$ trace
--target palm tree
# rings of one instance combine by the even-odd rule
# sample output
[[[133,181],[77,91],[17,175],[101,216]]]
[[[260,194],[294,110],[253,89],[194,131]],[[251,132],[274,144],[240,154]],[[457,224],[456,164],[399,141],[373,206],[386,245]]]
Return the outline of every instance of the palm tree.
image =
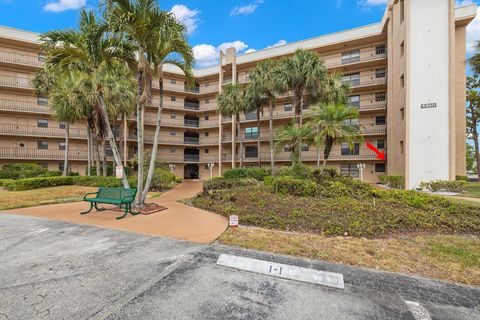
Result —
[[[316,52],[299,49],[292,56],[283,58],[275,72],[275,76],[279,82],[283,92],[293,91],[292,102],[295,107],[295,117],[297,125],[301,126],[303,122],[303,111],[304,99],[307,94],[315,95],[324,85],[328,78],[327,70],[324,61]]]
[[[224,86],[222,93],[221,92],[217,97],[218,112],[225,117],[231,117],[235,116],[236,120],[237,134],[239,138],[240,147],[239,149],[240,167],[243,167],[243,142],[241,130],[240,118],[240,114],[245,112],[247,109],[247,105],[246,101],[245,94],[242,90],[239,84],[228,84]],[[235,167],[235,148],[236,144],[235,137],[234,135],[232,138],[232,168]]]
[[[46,64],[59,69],[67,70],[76,69],[81,71],[90,76],[95,83],[95,101],[94,106],[96,110],[97,122],[102,124],[101,130],[105,130],[113,155],[116,165],[123,168],[120,157],[111,128],[103,93],[103,87],[98,74],[99,68],[103,65],[110,65],[116,61],[122,61],[132,64],[134,60],[133,50],[125,40],[124,38],[112,35],[107,36],[107,31],[106,24],[98,21],[93,11],[87,11],[82,9],[80,14],[79,31],[67,30],[51,31],[41,35],[43,48],[47,54]],[[126,176],[124,173],[122,181],[125,188],[129,188],[129,184]]]
[[[288,144],[291,154],[293,168],[298,168],[301,164],[301,158],[300,156],[302,148],[305,144],[309,144],[312,140],[312,130],[310,126],[306,124],[299,126],[294,123],[286,125],[276,132],[276,137],[275,146],[276,154],[282,150]]]
[[[154,72],[152,69],[152,64],[159,63],[160,59],[155,58],[156,52],[159,48],[159,43],[161,35],[160,31],[164,25],[165,21],[170,17],[169,13],[160,10],[157,0],[107,0],[105,15],[108,22],[109,29],[120,38],[127,38],[131,44],[135,47],[137,58],[136,73],[138,96],[136,115],[137,115],[137,137],[138,157],[137,206],[143,205],[142,199],[144,194],[143,190],[144,176],[144,141],[143,118],[145,105],[151,101],[152,83]]]
[[[307,116],[312,127],[316,140],[318,144],[322,143],[324,146],[324,157],[323,166],[325,166],[331,152],[333,145],[340,141],[348,143],[350,148],[353,149],[354,140],[355,141],[361,140],[360,130],[360,126],[346,123],[347,120],[360,118],[358,109],[341,104],[321,104],[310,109]]]
[[[256,95],[265,97],[261,100],[268,106],[269,114],[269,132],[270,154],[270,160],[271,170],[274,171],[275,159],[275,153],[273,125],[273,113],[275,105],[276,96],[280,90],[280,84],[276,77],[278,64],[275,60],[267,60],[258,64],[254,70],[249,73],[250,84],[250,88]]]
[[[187,31],[185,26],[177,21],[173,15],[167,15],[163,24],[159,32],[159,39],[153,58],[154,69],[158,78],[160,92],[159,103],[159,107],[157,111],[156,126],[152,151],[146,180],[143,192],[141,196],[141,202],[144,203],[148,193],[154,173],[160,134],[161,118],[163,107],[163,99],[164,95],[163,84],[163,68],[164,64],[173,64],[180,68],[186,76],[188,83],[193,79],[193,72],[192,67],[194,63],[194,58],[193,51],[187,40]]]
[[[258,155],[257,162],[258,166],[261,167],[261,154],[260,152],[261,148],[260,125],[260,117],[266,104],[268,103],[268,98],[260,92],[256,90],[255,91],[256,87],[249,85],[245,93],[245,101],[246,105],[245,108],[245,112],[256,112],[257,134],[257,149],[259,153]]]

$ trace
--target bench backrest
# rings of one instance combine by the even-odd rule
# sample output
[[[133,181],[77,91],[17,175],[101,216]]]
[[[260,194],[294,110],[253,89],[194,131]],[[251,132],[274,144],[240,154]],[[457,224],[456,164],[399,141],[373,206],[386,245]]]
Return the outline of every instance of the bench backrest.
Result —
[[[100,198],[104,198],[120,200],[125,197],[130,196],[135,197],[137,190],[136,188],[125,189],[125,188],[102,187],[101,187],[100,186],[97,197]]]

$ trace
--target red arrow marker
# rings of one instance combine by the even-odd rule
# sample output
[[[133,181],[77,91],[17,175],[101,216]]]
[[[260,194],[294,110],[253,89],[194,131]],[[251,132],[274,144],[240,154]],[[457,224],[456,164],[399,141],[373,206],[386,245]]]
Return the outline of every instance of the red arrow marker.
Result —
[[[385,160],[386,159],[385,154],[386,153],[382,150],[381,152],[374,146],[370,143],[368,142],[366,142],[366,146],[377,154],[377,159],[381,160]]]

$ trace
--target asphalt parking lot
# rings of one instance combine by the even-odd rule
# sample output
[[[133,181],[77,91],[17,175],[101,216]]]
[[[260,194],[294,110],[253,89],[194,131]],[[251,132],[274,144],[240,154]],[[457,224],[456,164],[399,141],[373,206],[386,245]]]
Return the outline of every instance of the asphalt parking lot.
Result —
[[[0,319],[240,319],[456,319],[480,319],[480,289],[449,283],[340,265],[244,250],[218,245],[201,245],[188,242],[24,216],[0,214]],[[218,256],[224,253],[344,274],[345,290],[331,288],[272,277],[223,267],[216,264]]]

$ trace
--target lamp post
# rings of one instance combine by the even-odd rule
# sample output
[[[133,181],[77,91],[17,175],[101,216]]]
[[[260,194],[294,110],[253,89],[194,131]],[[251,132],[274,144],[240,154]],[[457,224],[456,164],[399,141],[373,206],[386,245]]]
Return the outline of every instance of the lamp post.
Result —
[[[213,169],[215,165],[215,163],[211,162],[212,163],[208,163],[207,166],[210,172],[210,180],[214,179],[213,178]]]
[[[174,163],[170,163],[169,166],[171,173],[174,173],[174,169],[175,171],[176,165]]]
[[[365,163],[360,163],[356,165],[359,170],[359,178],[362,183],[363,181],[363,171],[364,171],[366,167]]]

